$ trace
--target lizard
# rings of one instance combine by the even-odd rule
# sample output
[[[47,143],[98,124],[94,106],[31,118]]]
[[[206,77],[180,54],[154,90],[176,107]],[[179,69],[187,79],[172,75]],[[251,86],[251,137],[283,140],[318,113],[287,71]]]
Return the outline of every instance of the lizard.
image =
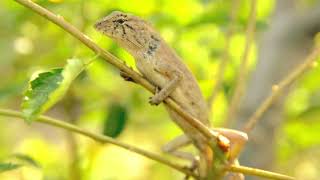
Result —
[[[197,80],[189,69],[175,52],[164,40],[151,24],[140,18],[131,14],[115,11],[100,20],[94,25],[95,29],[115,41],[118,45],[126,50],[134,57],[136,66],[139,72],[152,84],[159,88],[155,94],[148,102],[152,105],[157,105],[170,96],[178,105],[191,115],[199,120],[208,127],[210,127],[208,107],[199,87]],[[199,151],[198,170],[200,177],[205,177],[208,171],[208,165],[212,163],[212,151],[208,145],[205,137],[196,129],[189,124],[177,113],[165,105],[168,112],[171,118],[182,130],[186,134],[179,137],[166,145],[161,149],[165,152],[170,153],[178,157],[195,161],[195,157],[188,153],[179,151],[177,149],[192,142]],[[246,134],[234,130],[222,129],[215,129],[220,133],[228,138],[243,142],[247,140]],[[130,80],[130,76],[124,79]]]

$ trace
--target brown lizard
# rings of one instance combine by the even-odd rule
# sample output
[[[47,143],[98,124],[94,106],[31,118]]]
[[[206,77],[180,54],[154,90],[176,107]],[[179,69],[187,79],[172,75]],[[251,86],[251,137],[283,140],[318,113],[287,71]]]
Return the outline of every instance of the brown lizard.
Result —
[[[157,105],[169,96],[188,113],[198,119],[207,126],[210,127],[207,104],[206,103],[195,78],[191,72],[172,48],[171,49],[149,23],[136,16],[118,11],[115,11],[96,23],[95,28],[100,32],[106,35],[112,39],[131,54],[134,58],[136,62],[136,67],[145,78],[160,89],[154,96],[150,98],[150,104]],[[165,152],[169,152],[179,157],[187,159],[195,159],[188,153],[177,151],[178,148],[192,142],[199,151],[199,166],[198,170],[201,177],[205,177],[208,170],[208,164],[212,164],[212,152],[208,145],[205,137],[200,132],[185,121],[179,114],[167,107],[166,108],[172,119],[184,132],[186,136],[181,136],[162,148]],[[246,134],[237,131],[223,129],[218,131],[227,137],[242,141],[246,141]]]

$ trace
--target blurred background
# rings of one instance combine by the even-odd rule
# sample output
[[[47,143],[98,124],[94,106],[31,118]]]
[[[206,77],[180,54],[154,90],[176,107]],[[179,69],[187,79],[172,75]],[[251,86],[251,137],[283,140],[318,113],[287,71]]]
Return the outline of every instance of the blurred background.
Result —
[[[214,87],[219,64],[223,59],[231,11],[235,12],[236,16],[230,40],[229,59],[221,89],[216,97],[211,110],[211,120],[214,126],[224,126],[229,104],[236,83],[238,71],[246,40],[245,36],[251,1],[241,0],[235,10],[232,0],[138,0],[134,1],[124,0],[36,0],[35,2],[62,16],[107,50],[125,61],[130,66],[135,68],[133,58],[109,39],[96,32],[92,26],[99,19],[115,10],[129,12],[142,17],[153,24],[167,42],[175,49],[195,75],[206,98],[210,96]],[[102,145],[82,136],[71,134],[63,130],[37,123],[29,125],[20,120],[0,116],[0,162],[28,161],[27,165],[15,170],[0,173],[0,180],[35,180],[39,179],[58,180],[62,179],[79,180],[100,180],[183,179],[182,174],[161,164],[111,145]],[[163,106],[154,107],[148,104],[148,98],[151,94],[139,86],[123,81],[119,76],[119,71],[99,58],[91,64],[73,83],[64,99],[48,111],[46,115],[65,120],[97,133],[103,133],[150,151],[161,153],[159,147],[182,133],[170,119]],[[261,168],[295,176],[299,179],[316,180],[320,175],[320,84],[320,68],[313,68],[269,109],[250,137],[250,142],[241,156],[241,164]],[[227,126],[240,130],[248,118],[269,93],[272,85],[284,77],[309,54],[320,25],[320,7],[316,0],[259,0],[257,6],[255,39],[249,54],[249,67],[248,84],[237,115]],[[0,78],[0,107],[19,110],[23,95],[28,86],[28,81],[33,73],[64,66],[68,58],[76,57],[83,60],[92,59],[95,55],[78,41],[52,23],[13,1],[0,1]],[[177,160],[164,154],[163,156]]]

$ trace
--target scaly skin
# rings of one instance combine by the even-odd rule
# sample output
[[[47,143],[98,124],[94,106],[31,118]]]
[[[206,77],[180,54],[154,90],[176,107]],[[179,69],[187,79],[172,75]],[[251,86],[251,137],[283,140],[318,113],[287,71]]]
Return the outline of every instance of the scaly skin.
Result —
[[[169,96],[180,106],[187,112],[199,120],[205,125],[210,127],[207,105],[196,80],[191,72],[172,48],[170,48],[167,44],[148,22],[145,21],[138,17],[123,12],[115,11],[95,24],[95,29],[114,40],[118,44],[130,53],[135,59],[137,68],[143,76],[153,84],[161,89],[158,93],[150,99],[150,104],[158,104],[164,99]],[[172,119],[184,132],[191,140],[200,153],[200,157],[199,170],[200,176],[205,177],[207,172],[208,167],[207,166],[212,164],[212,152],[208,145],[207,145],[205,137],[196,129],[188,124],[181,116],[167,107],[167,109]]]
[[[163,88],[169,83],[172,78],[173,74],[169,74],[173,71],[178,71],[178,73],[182,74],[182,79],[179,81],[177,86],[169,96],[186,111],[199,120],[207,126],[210,126],[208,118],[208,112],[206,102],[203,97],[197,82],[195,78],[191,72],[177,55],[165,42],[149,23],[133,15],[115,11],[95,24],[95,28],[99,31],[111,38],[132,55],[136,61],[137,69],[153,84],[158,87]],[[198,131],[189,125],[178,115],[174,112],[173,112],[168,109],[172,118],[183,130],[189,137],[197,142],[200,141],[202,145],[203,137],[198,132]],[[162,70],[159,66],[163,66]]]

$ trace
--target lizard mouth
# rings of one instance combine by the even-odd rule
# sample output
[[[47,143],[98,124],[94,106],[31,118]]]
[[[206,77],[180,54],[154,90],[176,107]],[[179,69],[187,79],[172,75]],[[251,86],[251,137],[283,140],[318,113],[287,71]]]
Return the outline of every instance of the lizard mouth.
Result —
[[[96,22],[98,23],[94,24],[94,26],[93,26],[96,31],[97,29],[97,31],[110,37],[111,37],[114,35],[108,30],[111,29],[102,22]]]
[[[102,23],[104,22],[99,21],[101,22],[98,22],[94,24],[94,28],[98,31],[102,31]]]

